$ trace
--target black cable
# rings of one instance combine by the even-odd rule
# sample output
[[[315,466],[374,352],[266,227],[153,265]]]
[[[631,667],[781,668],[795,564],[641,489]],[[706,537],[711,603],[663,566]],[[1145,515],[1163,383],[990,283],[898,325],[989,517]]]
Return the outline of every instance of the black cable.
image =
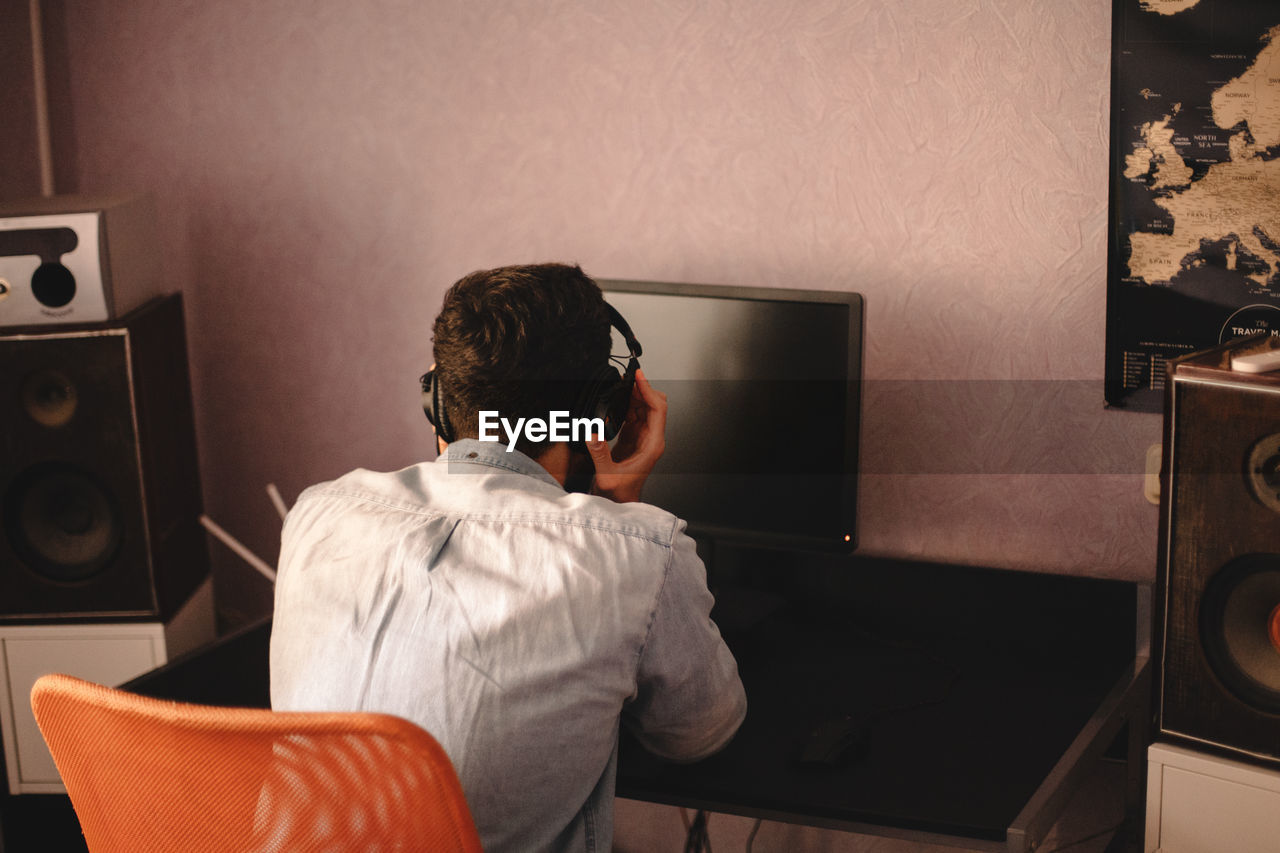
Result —
[[[685,853],[711,853],[711,848],[708,827],[708,814],[703,810],[699,810],[690,824],[686,839]]]
[[[752,853],[752,849],[756,836],[762,825],[762,819],[757,818],[747,838],[745,848],[745,853]]]

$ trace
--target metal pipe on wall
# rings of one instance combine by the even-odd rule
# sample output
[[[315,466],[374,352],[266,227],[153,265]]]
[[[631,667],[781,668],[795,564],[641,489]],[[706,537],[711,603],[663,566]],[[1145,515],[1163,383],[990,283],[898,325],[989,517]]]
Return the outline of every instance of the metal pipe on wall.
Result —
[[[55,195],[54,174],[51,141],[41,8],[40,0],[29,0],[31,29],[34,97],[35,102],[37,142],[42,196],[49,197]]]

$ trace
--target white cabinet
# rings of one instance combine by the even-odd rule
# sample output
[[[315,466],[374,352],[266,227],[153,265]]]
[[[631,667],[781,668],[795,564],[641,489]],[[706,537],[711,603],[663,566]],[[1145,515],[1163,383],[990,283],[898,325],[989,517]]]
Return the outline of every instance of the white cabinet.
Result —
[[[170,658],[213,639],[214,628],[211,586],[208,580],[170,623],[121,623],[0,625],[0,722],[10,794],[65,792],[34,718],[29,699],[32,686],[41,675],[52,672],[63,673],[115,687],[166,662]]]
[[[1280,772],[1221,758],[1194,750],[1163,744],[1154,744],[1148,750],[1148,783],[1145,850],[1151,853],[1273,853],[1280,848]]]

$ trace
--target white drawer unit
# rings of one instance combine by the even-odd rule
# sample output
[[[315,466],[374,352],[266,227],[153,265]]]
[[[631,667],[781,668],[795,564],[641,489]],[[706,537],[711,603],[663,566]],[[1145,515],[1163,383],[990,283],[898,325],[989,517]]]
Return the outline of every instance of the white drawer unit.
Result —
[[[170,623],[115,623],[0,625],[0,725],[10,794],[61,793],[66,792],[37,726],[30,704],[30,691],[35,681],[45,673],[58,672],[115,687],[164,663],[170,658],[215,638],[211,581],[207,580]]]
[[[1272,853],[1280,848],[1280,772],[1221,758],[1191,749],[1157,743],[1148,749],[1148,780],[1145,851],[1151,853]]]

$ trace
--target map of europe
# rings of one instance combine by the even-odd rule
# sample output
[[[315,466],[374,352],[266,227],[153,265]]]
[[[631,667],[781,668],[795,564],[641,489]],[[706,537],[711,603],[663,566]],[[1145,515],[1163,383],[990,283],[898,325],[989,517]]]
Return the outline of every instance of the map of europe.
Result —
[[[1150,188],[1161,192],[1154,202],[1172,217],[1172,233],[1135,232],[1130,235],[1131,255],[1128,266],[1132,275],[1149,283],[1172,281],[1186,259],[1198,253],[1202,241],[1228,240],[1227,269],[1236,269],[1242,250],[1266,266],[1246,274],[1263,288],[1280,282],[1280,159],[1266,158],[1267,149],[1280,146],[1280,25],[1264,36],[1265,46],[1246,72],[1214,91],[1211,101],[1212,120],[1221,129],[1236,129],[1226,142],[1229,160],[1212,165],[1198,180],[1178,149],[1221,146],[1216,136],[1201,135],[1176,140],[1170,121],[1183,107],[1175,101],[1167,117],[1141,125],[1141,143],[1126,159],[1125,178],[1148,180]],[[1187,8],[1196,4],[1194,0],[1161,3],[1152,0],[1148,5]]]
[[[1159,391],[1166,359],[1251,333],[1280,333],[1280,3],[1269,0],[1116,0],[1114,7],[1111,251],[1108,288],[1108,403],[1120,403],[1134,392]],[[1144,408],[1158,408],[1158,395],[1148,394]]]

